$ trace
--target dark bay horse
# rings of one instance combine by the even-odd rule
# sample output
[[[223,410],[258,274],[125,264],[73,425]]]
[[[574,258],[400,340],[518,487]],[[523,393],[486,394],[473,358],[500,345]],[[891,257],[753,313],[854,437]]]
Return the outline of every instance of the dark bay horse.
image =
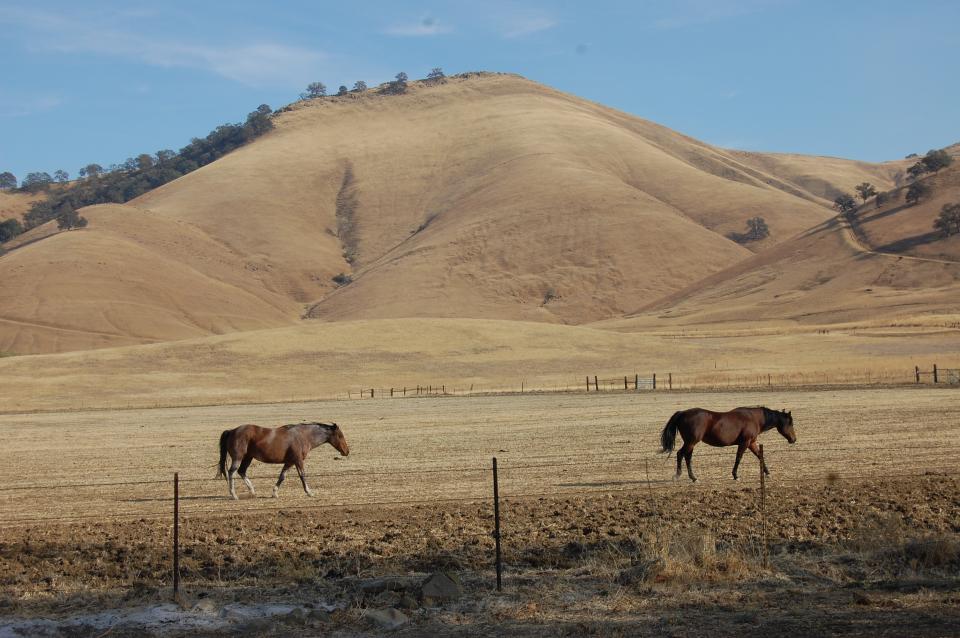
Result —
[[[681,476],[682,462],[685,457],[689,478],[693,481],[697,480],[692,470],[691,461],[693,447],[701,440],[712,446],[721,447],[734,445],[738,446],[732,477],[737,480],[737,470],[745,450],[750,449],[759,459],[758,435],[774,427],[791,444],[796,442],[791,413],[786,411],[777,411],[762,407],[741,407],[722,413],[696,408],[675,412],[666,425],[661,435],[662,453],[673,452],[676,435],[679,432],[685,444],[677,453],[677,469],[675,479]],[[762,462],[763,473],[769,474],[766,464]]]
[[[285,474],[291,466],[296,468],[307,496],[314,496],[305,479],[303,463],[309,452],[314,448],[328,442],[344,456],[349,455],[349,448],[342,431],[336,423],[309,422],[305,423],[285,425],[274,428],[266,428],[255,425],[245,425],[222,432],[219,443],[220,455],[218,476],[228,479],[229,492],[233,499],[238,499],[234,486],[234,473],[238,471],[251,494],[255,493],[251,482],[246,475],[247,470],[254,459],[265,463],[284,464],[273,490],[273,497],[277,498],[279,488],[284,480]],[[226,458],[229,453],[232,464],[227,472]]]

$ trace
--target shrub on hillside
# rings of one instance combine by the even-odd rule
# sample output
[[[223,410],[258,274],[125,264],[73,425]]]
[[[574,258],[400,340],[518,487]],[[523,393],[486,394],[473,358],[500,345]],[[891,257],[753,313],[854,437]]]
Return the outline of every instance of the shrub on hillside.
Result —
[[[759,241],[769,236],[769,229],[764,219],[758,216],[753,218],[748,219],[746,223],[748,228],[747,233],[731,233],[727,235],[728,238],[739,243],[747,243],[753,241]]]
[[[12,173],[8,172],[0,173],[0,189],[13,189],[17,187],[17,179]]]

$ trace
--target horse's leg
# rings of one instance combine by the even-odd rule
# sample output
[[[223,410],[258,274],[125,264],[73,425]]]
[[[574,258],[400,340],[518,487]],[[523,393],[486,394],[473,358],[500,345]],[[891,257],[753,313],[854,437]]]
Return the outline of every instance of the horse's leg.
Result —
[[[252,462],[253,456],[248,454],[243,460],[240,465],[238,473],[248,488],[251,494],[255,495],[254,485],[246,475],[247,470]]]
[[[733,479],[738,480],[737,472],[743,455],[746,449],[746,445],[742,443],[738,445],[735,463],[733,469]]]
[[[764,460],[760,458],[759,447],[755,439],[750,443],[749,448],[751,451],[761,462],[762,471],[769,477],[770,473],[766,464]]]
[[[677,464],[676,473],[674,477],[674,481],[680,479],[682,472],[682,465],[684,457],[684,447],[677,451],[676,459],[677,457]]]
[[[302,460],[297,460],[295,464],[297,470],[306,494],[311,497],[314,496],[313,492],[309,488],[306,481]]]
[[[231,465],[228,471],[228,485],[230,496],[235,500],[239,500],[235,490],[234,481],[234,475],[237,471],[238,467],[238,462],[231,452]]]
[[[681,451],[684,451],[686,462],[688,474],[689,478],[694,482],[698,481],[692,470],[692,455],[694,444],[685,444]]]
[[[292,466],[292,463],[285,463],[280,473],[277,481],[273,490],[273,497],[277,499],[278,495],[279,489],[284,480],[286,471]]]

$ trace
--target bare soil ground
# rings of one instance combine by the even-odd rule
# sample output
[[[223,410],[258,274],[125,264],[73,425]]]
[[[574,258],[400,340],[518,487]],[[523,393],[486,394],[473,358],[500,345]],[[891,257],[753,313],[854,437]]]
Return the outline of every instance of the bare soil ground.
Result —
[[[1,469],[0,612],[5,618],[70,617],[86,610],[149,605],[169,597],[172,471],[182,472],[182,572],[188,600],[207,599],[216,609],[240,601],[333,605],[332,613],[209,630],[209,634],[357,634],[377,630],[366,617],[369,609],[406,605],[401,592],[364,593],[362,583],[387,575],[421,575],[444,569],[459,576],[466,592],[459,601],[437,606],[413,604],[400,635],[681,635],[708,630],[721,636],[777,633],[875,635],[956,635],[960,597],[960,479],[955,461],[960,414],[955,390],[890,389],[804,392],[692,394],[560,395],[352,402],[1,416],[7,462]],[[336,461],[332,447],[317,449],[307,463],[316,499],[307,499],[294,478],[287,481],[278,501],[244,494],[238,503],[227,500],[224,482],[212,482],[216,437],[222,429],[245,422],[284,423],[305,418],[335,419],[343,425],[351,444],[351,456]],[[660,430],[673,410],[694,405],[723,409],[757,403],[793,409],[800,442],[790,447],[773,432],[763,437],[773,476],[767,485],[766,516],[769,562],[765,567],[756,462],[747,458],[738,484],[728,478],[734,451],[698,448],[693,456],[701,481],[672,482],[672,460],[655,454]],[[500,464],[506,578],[504,593],[493,592],[490,459],[494,455]],[[277,467],[253,466],[257,492],[269,495]]]

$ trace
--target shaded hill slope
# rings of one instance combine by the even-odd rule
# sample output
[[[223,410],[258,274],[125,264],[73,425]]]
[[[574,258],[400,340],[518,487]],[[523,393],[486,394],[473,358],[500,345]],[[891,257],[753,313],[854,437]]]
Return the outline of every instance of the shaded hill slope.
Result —
[[[932,232],[932,222],[944,201],[960,201],[957,176],[960,169],[952,168],[924,180],[933,187],[933,196],[916,206],[905,206],[902,191],[880,209],[871,200],[857,213],[859,233],[854,233],[844,218],[837,216],[794,238],[678,292],[639,309],[633,317],[603,323],[605,327],[630,331],[655,327],[739,325],[746,327],[765,322],[822,325],[840,323],[883,325],[917,322],[935,326],[939,315],[946,326],[953,326],[960,311],[960,244],[956,235],[946,238]]]

